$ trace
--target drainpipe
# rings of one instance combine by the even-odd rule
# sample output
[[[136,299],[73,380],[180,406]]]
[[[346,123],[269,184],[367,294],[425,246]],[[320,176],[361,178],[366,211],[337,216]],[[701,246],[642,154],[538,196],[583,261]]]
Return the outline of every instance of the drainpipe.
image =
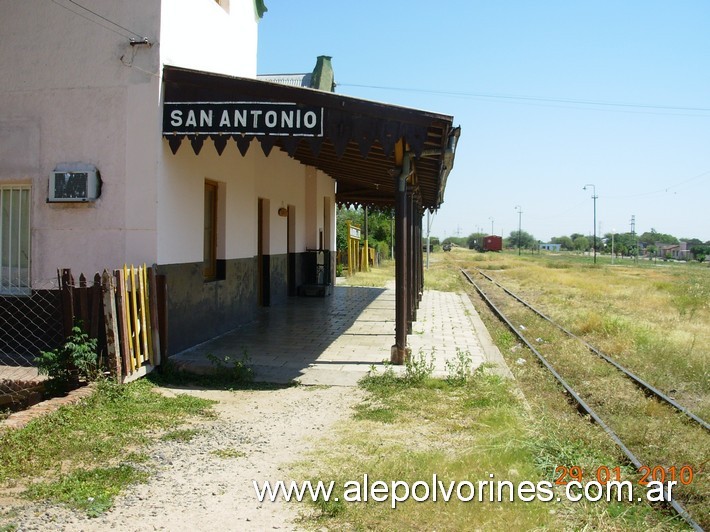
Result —
[[[401,171],[395,178],[396,191],[395,206],[395,271],[396,278],[395,311],[395,343],[391,349],[391,363],[398,365],[404,364],[411,354],[411,349],[407,345],[408,300],[408,280],[407,263],[408,251],[407,247],[408,239],[407,235],[409,227],[407,216],[408,208],[407,179],[411,172],[411,154],[404,152]]]

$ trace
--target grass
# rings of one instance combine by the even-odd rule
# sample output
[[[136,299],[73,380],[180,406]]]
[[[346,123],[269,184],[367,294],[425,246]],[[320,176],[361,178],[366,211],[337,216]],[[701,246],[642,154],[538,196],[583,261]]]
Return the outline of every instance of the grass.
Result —
[[[455,378],[465,366],[465,357],[449,370],[450,379],[431,379],[426,360],[415,359],[411,368],[399,374],[388,370],[365,379],[360,385],[368,392],[365,400],[355,407],[353,417],[334,439],[325,442],[313,457],[297,465],[299,478],[335,482],[339,502],[319,500],[303,523],[311,528],[380,529],[543,529],[672,530],[685,528],[676,517],[647,504],[609,503],[461,503],[405,502],[392,511],[388,503],[343,503],[344,485],[348,480],[361,479],[366,472],[371,480],[428,481],[435,472],[440,479],[457,480],[504,479],[522,481],[556,480],[560,466],[578,466],[588,473],[602,466],[621,466],[622,479],[637,481],[637,471],[625,465],[625,459],[609,437],[566,402],[558,384],[537,364],[531,354],[519,346],[517,339],[479,304],[475,306],[517,378],[514,384],[480,371],[464,379]],[[707,272],[692,265],[655,266],[651,264],[594,265],[590,258],[476,253],[458,249],[433,255],[424,283],[429,289],[464,290],[457,267],[485,269],[548,314],[610,353],[630,360],[679,394],[683,391],[701,411],[707,396],[707,374],[708,318],[704,302]],[[612,376],[582,363],[576,367],[589,386],[602,386]],[[672,450],[677,427],[651,427],[656,436],[651,445]],[[605,400],[613,415],[615,404],[629,399],[616,389],[608,389]],[[704,499],[702,484],[697,486],[699,501]]]
[[[60,503],[83,511],[90,517],[96,517],[110,509],[114,499],[119,493],[130,485],[146,481],[148,477],[147,473],[125,464],[114,467],[104,468],[97,468],[90,470],[78,470],[70,474],[62,476],[59,480],[51,482],[44,482],[31,485],[25,493],[28,498],[35,500],[44,500],[54,503]]]
[[[371,481],[380,480],[390,484],[393,480],[405,481],[412,485],[418,481],[431,483],[434,473],[447,487],[451,481],[508,480],[512,482],[554,480],[554,469],[549,465],[559,463],[610,463],[614,456],[598,450],[596,438],[579,438],[579,432],[564,432],[564,428],[553,425],[554,432],[546,419],[537,420],[526,408],[512,383],[480,370],[461,383],[428,377],[412,379],[386,372],[369,376],[360,384],[368,393],[367,400],[357,407],[353,417],[334,439],[323,444],[312,458],[297,465],[299,475],[312,481],[335,482],[335,493],[340,501],[320,499],[313,504],[316,513],[304,518],[304,524],[315,528],[369,530],[438,530],[563,529],[583,528],[593,522],[603,528],[633,529],[646,523],[653,511],[647,507],[620,509],[613,505],[599,504],[580,512],[578,506],[565,503],[523,502],[519,501],[498,503],[449,501],[401,502],[394,511],[390,502],[344,503],[345,488],[352,479],[362,482],[366,473]]]
[[[225,390],[266,390],[279,389],[298,385],[297,381],[287,384],[276,384],[261,382],[253,380],[253,369],[248,365],[249,357],[245,354],[240,357],[231,357],[227,356],[220,358],[209,353],[207,357],[211,362],[213,370],[205,374],[197,374],[185,371],[177,367],[169,360],[162,365],[160,372],[154,372],[148,375],[148,381],[160,386],[183,386]]]
[[[395,263],[391,260],[385,260],[378,266],[370,269],[366,273],[365,271],[359,272],[339,278],[338,284],[349,286],[384,287],[386,283],[394,278],[394,273]]]
[[[121,387],[108,381],[99,382],[94,393],[77,404],[64,406],[54,412],[36,419],[21,429],[6,430],[0,434],[0,486],[11,487],[32,499],[45,499],[66,504],[94,516],[110,507],[114,497],[127,485],[145,480],[148,474],[135,466],[146,461],[145,456],[140,451],[164,432],[166,438],[183,439],[195,433],[192,429],[177,429],[181,424],[195,416],[211,416],[213,402],[185,395],[168,398],[153,391],[154,384],[145,379]]]
[[[627,261],[613,266],[608,263],[590,264],[587,257],[556,255],[519,256],[510,254],[497,254],[489,264],[507,265],[493,274],[496,279],[569,329],[617,360],[661,390],[672,395],[704,419],[710,419],[710,267],[695,263],[655,263],[648,261]],[[459,264],[472,268],[478,266],[468,255]]]
[[[237,449],[231,448],[227,448],[225,449],[220,449],[212,451],[211,454],[223,459],[230,459],[246,457],[247,455],[246,453]]]
[[[387,283],[394,280],[395,272],[395,262],[391,260],[387,260],[382,262],[380,266],[372,268],[366,272],[356,272],[354,275],[342,277],[338,284],[350,286],[379,287],[385,287]],[[425,289],[445,291],[455,291],[460,289],[461,285],[459,277],[456,271],[449,268],[438,268],[434,266],[442,260],[441,253],[433,253],[430,259],[430,268],[425,271],[424,279]]]
[[[503,254],[496,257],[495,262],[509,265],[495,272],[495,278],[548,315],[619,361],[702,417],[708,419],[710,400],[708,374],[710,317],[701,297],[678,304],[678,294],[702,293],[710,287],[710,269],[694,264],[591,265],[574,257],[520,257]],[[597,363],[575,340],[538,347],[556,367],[605,419],[644,463],[669,467],[690,464],[699,474],[692,484],[675,491],[683,498],[694,517],[707,525],[710,520],[707,503],[710,498],[710,486],[703,471],[710,448],[706,433],[686,423],[682,416],[663,414],[659,421],[638,422],[650,412],[659,416],[664,408],[647,398],[605,364]],[[561,463],[600,465],[599,458],[568,457],[569,442],[565,442],[565,434],[575,434],[575,442],[585,431],[574,418],[569,420],[559,410],[559,391],[526,350],[520,349],[510,332],[489,315],[485,305],[479,304],[478,309],[537,415],[553,430],[553,437],[543,442],[542,449],[553,458],[540,461],[548,467]],[[514,323],[524,323],[533,337],[550,338],[554,336],[550,326],[532,323],[529,316],[512,308],[509,316]],[[607,438],[602,437],[595,445],[589,439],[590,447],[615,455]],[[472,269],[476,262],[463,259],[458,264]],[[611,465],[620,464],[620,456]]]

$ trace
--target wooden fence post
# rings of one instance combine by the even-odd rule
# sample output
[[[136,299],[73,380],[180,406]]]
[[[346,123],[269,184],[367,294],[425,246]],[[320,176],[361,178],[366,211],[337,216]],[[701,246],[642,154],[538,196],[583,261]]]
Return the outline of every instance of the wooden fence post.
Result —
[[[145,266],[137,268],[138,280],[138,289],[136,294],[139,305],[140,311],[138,315],[140,319],[139,324],[140,328],[141,352],[143,361],[151,359],[150,352],[151,350],[148,343],[148,323],[147,314],[149,311],[146,304],[147,299],[145,296],[146,291],[145,274]]]
[[[133,360],[132,364],[133,368],[142,366],[143,360],[141,355],[140,336],[140,323],[137,302],[137,286],[135,269],[132,264],[129,271],[125,265],[123,270],[127,270],[126,281],[126,285],[130,281],[130,304],[127,306],[130,308],[129,315],[129,336],[131,336],[133,341]]]
[[[74,323],[74,300],[72,287],[74,283],[74,280],[70,269],[63,269],[61,275],[61,290],[62,312],[62,319],[64,338],[68,338],[71,336]]]
[[[89,334],[90,328],[90,321],[87,286],[86,276],[81,272],[79,279],[79,288],[74,290],[78,293],[78,298],[80,305],[79,311],[81,318],[81,327],[84,333]]]
[[[126,291],[125,272],[122,268],[115,271],[116,285],[116,295],[117,315],[119,319],[119,342],[122,361],[123,374],[128,376],[135,368],[135,364],[132,352],[133,347],[130,336],[128,332],[129,316],[128,302],[125,297]]]
[[[103,294],[103,304],[105,320],[107,351],[107,359],[110,372],[119,383],[122,382],[123,373],[122,368],[116,303],[116,296],[114,288],[113,277],[107,270],[104,270],[100,284]]]
[[[97,272],[94,277],[93,285],[91,291],[91,322],[89,331],[90,337],[98,339],[101,320],[101,302],[102,298],[101,279],[101,275]]]

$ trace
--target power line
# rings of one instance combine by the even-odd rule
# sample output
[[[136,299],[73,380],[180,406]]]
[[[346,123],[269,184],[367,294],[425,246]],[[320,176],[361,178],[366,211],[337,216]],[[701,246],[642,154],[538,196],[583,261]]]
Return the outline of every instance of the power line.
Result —
[[[680,182],[666,186],[666,187],[659,189],[653,191],[643,192],[636,194],[616,196],[608,196],[607,199],[622,199],[635,198],[647,196],[664,193],[667,193],[672,190],[678,188],[691,182],[706,176],[710,176],[710,170],[707,170],[690,178]]]
[[[661,111],[710,112],[710,108],[651,104],[641,104],[567,98],[538,97],[522,95],[470,92],[444,91],[429,89],[407,88],[345,83],[338,82],[338,86],[363,88],[439,95],[456,97],[489,99],[519,102],[582,105],[589,105],[601,107],[612,107],[622,109],[638,109],[650,111]]]
[[[97,13],[73,0],[67,0],[72,4],[100,19],[138,38],[140,42],[148,43],[148,39],[145,37]],[[135,41],[133,37],[120,32],[115,29],[104,24],[94,19],[72,9],[56,0],[52,0],[53,3],[66,10],[80,17],[120,36]]]

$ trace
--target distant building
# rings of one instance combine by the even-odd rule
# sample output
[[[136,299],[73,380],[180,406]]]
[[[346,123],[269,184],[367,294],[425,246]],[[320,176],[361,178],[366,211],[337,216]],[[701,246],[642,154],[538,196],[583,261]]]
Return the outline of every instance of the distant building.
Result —
[[[557,252],[561,251],[561,244],[551,243],[542,243],[544,244],[540,244],[540,249],[543,250]]]
[[[670,258],[676,260],[687,260],[691,258],[689,247],[687,242],[681,242],[678,244],[655,243],[656,251],[656,256],[660,258]]]

